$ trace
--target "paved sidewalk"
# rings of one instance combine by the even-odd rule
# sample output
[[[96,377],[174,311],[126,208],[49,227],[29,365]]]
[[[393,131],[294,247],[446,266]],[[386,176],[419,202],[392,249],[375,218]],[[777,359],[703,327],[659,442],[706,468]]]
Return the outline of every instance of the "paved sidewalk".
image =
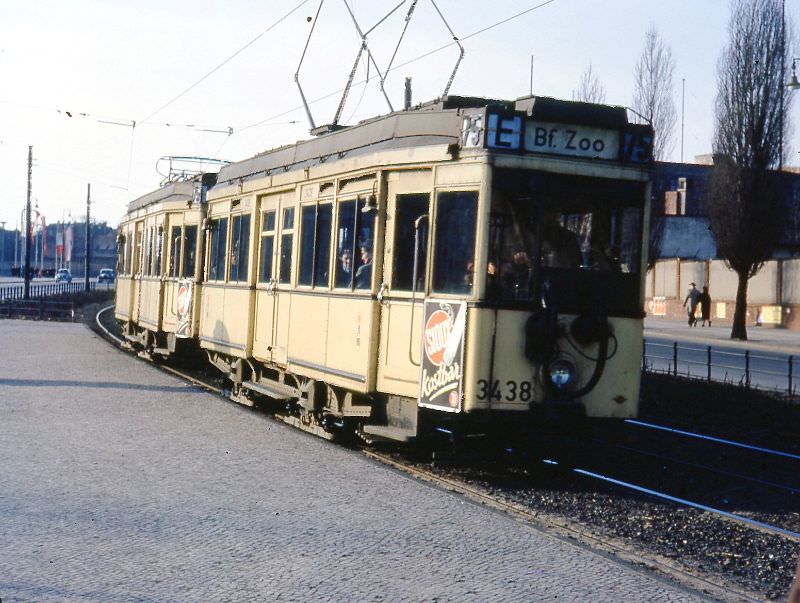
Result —
[[[712,327],[702,327],[698,325],[691,328],[685,321],[671,320],[660,318],[646,317],[644,323],[644,337],[659,337],[703,343],[707,345],[736,347],[744,349],[749,349],[800,355],[800,330],[791,330],[766,327],[747,326],[748,341],[731,340],[730,336],[731,330],[730,325],[719,326],[712,323]]]
[[[155,602],[258,601],[517,602],[546,601],[704,601],[708,598],[561,539],[393,471],[358,454],[278,424],[263,415],[208,394],[108,346],[82,325],[0,320],[0,417],[0,596],[3,602]]]

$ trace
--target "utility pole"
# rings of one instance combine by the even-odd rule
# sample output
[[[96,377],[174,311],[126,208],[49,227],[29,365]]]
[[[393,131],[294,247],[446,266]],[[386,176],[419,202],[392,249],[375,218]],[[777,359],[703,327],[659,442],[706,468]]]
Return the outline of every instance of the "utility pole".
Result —
[[[530,96],[533,96],[533,87],[534,67],[534,57],[532,54],[530,57]]]
[[[684,159],[684,137],[685,115],[685,77],[682,80],[682,98],[681,121],[681,147],[680,162],[683,163]]]
[[[90,196],[90,183],[87,183],[86,217],[85,244],[85,270],[84,283],[86,293],[90,290],[89,274],[90,266],[90,203],[91,205]]]
[[[30,283],[31,239],[31,204],[32,182],[32,146],[29,146],[28,157],[28,177],[27,194],[25,212],[25,230],[24,239],[25,243],[24,252],[24,278],[23,299],[28,300],[30,297]]]

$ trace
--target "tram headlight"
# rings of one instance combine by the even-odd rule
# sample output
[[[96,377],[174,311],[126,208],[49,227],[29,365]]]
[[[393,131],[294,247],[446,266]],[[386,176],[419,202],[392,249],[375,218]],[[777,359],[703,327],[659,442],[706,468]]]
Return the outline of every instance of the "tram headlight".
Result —
[[[559,391],[567,391],[572,387],[575,381],[576,371],[574,364],[566,359],[560,358],[550,364],[548,368],[548,376],[551,386]]]

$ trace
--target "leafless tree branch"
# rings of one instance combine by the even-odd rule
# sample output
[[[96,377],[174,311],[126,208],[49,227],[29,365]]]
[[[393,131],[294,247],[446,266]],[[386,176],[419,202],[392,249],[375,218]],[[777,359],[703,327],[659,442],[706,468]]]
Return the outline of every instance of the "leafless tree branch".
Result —
[[[645,44],[640,57],[634,69],[634,91],[632,108],[647,119],[655,130],[654,155],[655,160],[665,160],[674,148],[674,132],[677,119],[677,114],[673,94],[674,61],[671,50],[662,40],[655,26],[651,26],[645,34]]]
[[[604,103],[606,98],[605,88],[599,80],[594,72],[590,63],[582,74],[578,88],[572,91],[572,100],[584,102],[597,103]]]
[[[717,76],[718,82],[713,149],[715,158],[707,207],[708,215],[716,241],[718,254],[737,274],[739,280],[731,338],[746,339],[747,283],[771,256],[779,236],[781,220],[776,173],[771,171],[781,165],[781,148],[788,122],[789,94],[784,91],[784,72],[790,46],[780,0],[733,0],[729,27],[729,44],[718,61]]]

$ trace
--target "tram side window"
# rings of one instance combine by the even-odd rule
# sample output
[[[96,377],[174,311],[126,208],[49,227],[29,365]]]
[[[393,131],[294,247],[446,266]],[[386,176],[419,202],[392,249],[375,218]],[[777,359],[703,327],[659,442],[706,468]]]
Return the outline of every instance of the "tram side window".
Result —
[[[124,256],[123,273],[130,275],[131,273],[132,258],[133,240],[134,237],[127,235],[125,238],[124,250],[125,248]]]
[[[372,279],[374,226],[376,211],[367,209],[367,200],[360,200],[358,204],[358,210],[356,213],[356,232],[357,256],[355,278],[355,289],[371,289]],[[374,202],[372,206],[374,209]]]
[[[141,275],[143,271],[141,264],[141,256],[142,258],[144,232],[142,226],[138,225],[135,232],[134,253],[132,257],[131,269]]]
[[[161,276],[163,242],[163,234],[164,230],[163,226],[157,226],[155,235],[154,264],[153,274],[156,276]]]
[[[169,276],[176,279],[179,275],[180,265],[181,235],[181,226],[172,226],[170,234],[170,254],[168,272]]]
[[[181,274],[182,278],[193,278],[195,274],[195,269],[197,242],[198,228],[196,225],[188,225],[184,227],[183,244],[183,262]]]
[[[339,202],[338,213],[338,224],[336,248],[336,267],[335,288],[351,288],[353,284],[355,248],[356,208],[356,200]]]
[[[117,254],[117,274],[125,274],[125,256],[127,249],[127,237],[124,235],[120,235],[118,242]]]
[[[475,240],[477,199],[477,192],[444,192],[437,195],[437,212],[435,230],[435,243],[433,281],[433,291],[437,293],[463,293],[471,291]]]
[[[227,243],[227,234],[228,218],[222,218],[211,221],[210,240],[209,267],[209,280],[214,281],[219,281],[224,280],[226,243]]]
[[[275,231],[275,210],[270,211],[266,211],[262,213],[262,227],[261,246],[259,276],[259,282],[265,283],[271,281],[273,260]]]
[[[339,288],[346,288],[367,289],[371,287],[372,265],[372,246],[374,223],[374,214],[371,210],[365,213],[366,199],[344,201],[339,203],[338,216],[338,226],[336,242],[336,271],[335,286]]]
[[[145,275],[152,275],[152,269],[153,246],[154,240],[154,227],[147,228],[146,244],[145,251],[143,255],[143,268],[142,273]]]
[[[329,280],[330,248],[332,224],[332,204],[325,204],[319,206],[317,213],[317,230],[315,247],[314,276],[314,285],[320,287],[327,287]]]
[[[408,194],[396,196],[396,213],[392,275],[392,290],[411,291],[413,278],[415,247],[415,223],[419,217],[429,213],[430,196],[426,194]],[[426,271],[427,259],[428,221],[423,219],[420,223],[418,242],[417,291],[423,290]]]
[[[280,256],[280,266],[279,283],[284,284],[289,284],[291,280],[292,254],[294,221],[294,207],[288,207],[283,210],[282,230]]]
[[[322,204],[318,206],[312,205],[303,207],[301,211],[300,260],[298,284],[302,285],[327,287],[330,246],[332,209],[331,204]]]
[[[242,282],[247,281],[248,275],[248,270],[250,226],[250,214],[238,215],[232,218],[231,242],[231,248],[229,272],[229,280],[232,282]]]

